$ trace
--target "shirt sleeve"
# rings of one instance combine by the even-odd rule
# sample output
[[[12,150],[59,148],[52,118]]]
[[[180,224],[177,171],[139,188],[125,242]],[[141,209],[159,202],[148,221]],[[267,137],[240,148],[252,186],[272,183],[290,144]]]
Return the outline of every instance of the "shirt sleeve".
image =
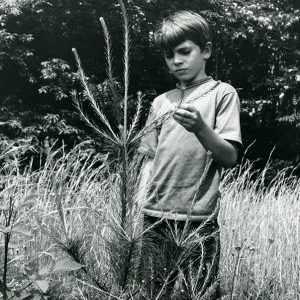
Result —
[[[216,114],[216,120],[215,131],[224,139],[234,141],[242,144],[241,132],[240,121],[240,103],[239,96],[235,90],[231,92],[224,95],[221,100],[217,107]]]
[[[154,129],[142,136],[139,148],[138,147],[138,152],[149,157],[154,158],[158,144],[159,128],[154,128]],[[156,98],[153,102],[149,113],[147,121],[145,126],[147,126],[150,124],[157,118],[158,114],[158,99]]]

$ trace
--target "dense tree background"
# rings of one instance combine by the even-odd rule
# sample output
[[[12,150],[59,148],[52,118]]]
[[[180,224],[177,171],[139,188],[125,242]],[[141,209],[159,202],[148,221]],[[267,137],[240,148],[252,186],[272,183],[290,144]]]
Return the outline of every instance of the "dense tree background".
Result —
[[[223,0],[166,1],[160,0],[126,0],[126,5],[130,21],[131,37],[132,42],[131,47],[130,92],[132,96],[131,111],[134,112],[134,100],[137,90],[144,94],[144,117],[153,98],[158,94],[174,86],[174,81],[165,68],[162,56],[153,44],[153,34],[157,21],[170,13],[180,9],[188,9],[196,11],[208,18],[212,25],[214,36],[214,54],[208,65],[208,72],[217,79],[232,83],[238,90],[242,103],[242,129],[245,148],[255,141],[247,153],[250,159],[263,158],[262,162],[266,161],[275,146],[272,157],[277,168],[300,163],[300,72],[299,68],[300,54],[300,0],[253,0],[245,1]],[[7,0],[0,3],[0,137],[1,141],[16,140],[20,143],[26,140],[43,150],[46,142],[57,139],[71,146],[93,135],[77,117],[70,95],[71,90],[80,88],[75,62],[71,49],[76,48],[79,53],[91,86],[109,115],[113,118],[109,105],[110,99],[106,79],[103,32],[98,17],[104,17],[112,36],[115,80],[120,83],[119,87],[122,91],[122,22],[118,2],[109,0],[84,0],[80,1],[60,0]]]

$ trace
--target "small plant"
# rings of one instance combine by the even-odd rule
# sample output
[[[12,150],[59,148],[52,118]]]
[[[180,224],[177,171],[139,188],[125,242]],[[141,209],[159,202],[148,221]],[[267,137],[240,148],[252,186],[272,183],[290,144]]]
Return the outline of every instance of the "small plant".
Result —
[[[18,158],[19,154],[28,150],[28,146],[21,146],[17,147],[13,145],[8,145],[0,155],[0,160],[5,159],[0,172],[1,173],[0,182],[1,187],[0,194],[0,235],[1,233],[0,241],[4,241],[0,246],[4,250],[0,256],[1,262],[3,268],[1,271],[0,290],[4,300],[13,299],[27,299],[29,295],[41,295],[45,292],[43,281],[36,276],[31,276],[30,272],[20,272],[20,257],[15,257],[12,255],[15,249],[22,243],[27,244],[32,235],[31,231],[24,227],[24,221],[32,211],[32,202],[36,196],[31,193],[31,186],[27,184],[28,178],[22,174],[18,167],[20,163]],[[11,275],[14,280],[21,280],[27,283],[24,287],[17,290],[13,290],[8,287],[8,281],[11,280]],[[31,294],[26,291],[24,291],[33,285],[37,288],[31,288]]]

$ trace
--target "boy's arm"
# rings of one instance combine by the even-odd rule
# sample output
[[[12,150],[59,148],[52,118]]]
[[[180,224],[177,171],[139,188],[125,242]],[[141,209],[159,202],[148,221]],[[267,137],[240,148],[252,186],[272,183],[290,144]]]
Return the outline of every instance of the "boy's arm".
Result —
[[[139,204],[143,204],[146,198],[148,188],[148,184],[150,179],[152,168],[153,162],[153,158],[149,157],[147,157],[147,160],[142,170],[141,178],[140,179],[139,186],[137,194],[137,200]]]
[[[176,112],[173,116],[176,121],[180,124],[187,130],[194,133],[205,149],[212,152],[213,159],[219,164],[225,168],[231,167],[236,163],[237,157],[237,148],[234,143],[232,143],[224,139],[204,122],[199,111],[192,105],[186,104],[181,106]]]
[[[213,159],[224,168],[229,168],[235,165],[237,160],[238,152],[237,146],[233,143],[226,140],[221,137],[215,132],[205,123],[204,123],[202,127],[195,131],[194,133],[205,149],[211,151]]]

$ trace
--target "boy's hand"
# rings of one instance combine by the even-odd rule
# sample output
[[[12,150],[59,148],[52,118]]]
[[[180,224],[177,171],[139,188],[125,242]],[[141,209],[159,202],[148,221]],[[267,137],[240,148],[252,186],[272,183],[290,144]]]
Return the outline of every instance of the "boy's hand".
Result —
[[[181,125],[187,130],[191,132],[195,132],[201,130],[205,124],[200,113],[193,105],[187,104],[183,104],[183,105],[179,107],[177,111],[174,113],[173,118]]]

